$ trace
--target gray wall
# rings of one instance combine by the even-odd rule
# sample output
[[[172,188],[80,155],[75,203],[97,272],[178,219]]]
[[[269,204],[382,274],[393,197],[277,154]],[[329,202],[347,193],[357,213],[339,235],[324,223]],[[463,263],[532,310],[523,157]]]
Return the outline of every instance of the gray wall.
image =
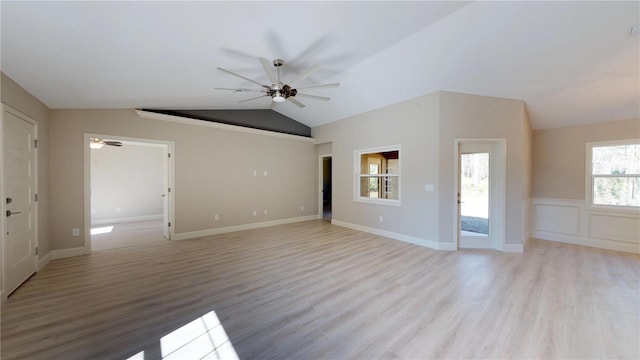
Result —
[[[355,224],[384,230],[433,241],[439,241],[439,213],[438,192],[423,192],[424,184],[434,184],[438,190],[438,147],[439,125],[438,121],[439,93],[429,95],[407,101],[311,129],[312,135],[318,143],[331,143],[333,174],[333,219]],[[355,202],[353,201],[354,168],[353,159],[355,150],[401,144],[401,207]],[[383,216],[383,223],[379,222],[379,216]]]
[[[91,222],[109,221],[124,221],[140,219],[151,216],[163,216],[163,199],[160,194],[166,193],[163,184],[163,179],[166,175],[164,169],[165,157],[164,148],[157,146],[148,146],[134,145],[125,143],[123,147],[104,146],[100,149],[91,149]]]
[[[531,166],[530,147],[530,128],[523,101],[469,95],[449,92],[438,92],[314,128],[311,133],[318,143],[332,142],[333,166],[333,216],[335,220],[441,243],[453,243],[454,203],[454,142],[454,138],[507,138],[507,215],[506,244],[521,244],[527,231],[523,218],[526,211],[522,204],[529,201],[530,173],[526,168]],[[353,201],[354,161],[353,156],[354,150],[401,144],[401,207],[362,203]],[[424,184],[435,184],[435,192],[424,192]],[[381,214],[384,219],[383,223],[378,220]]]
[[[174,159],[175,163],[175,232],[180,233],[209,230],[229,226],[315,215],[317,207],[317,194],[314,187],[318,166],[315,146],[308,139],[282,135],[270,136],[140,118],[134,110],[51,110],[51,187],[56,190],[52,195],[52,249],[66,249],[84,246],[84,237],[71,237],[71,228],[79,228],[84,235],[84,196],[83,133],[93,133],[117,136],[171,141],[175,143]],[[215,212],[221,216],[219,222],[213,219]],[[252,215],[253,210],[257,210],[257,216]],[[258,176],[252,176],[255,169]]]
[[[534,169],[533,196],[537,198],[578,199],[585,200],[585,151],[587,142],[619,140],[636,138],[640,137],[640,119],[630,119],[626,120],[550,129],[538,130],[534,131],[533,142],[533,163]]]

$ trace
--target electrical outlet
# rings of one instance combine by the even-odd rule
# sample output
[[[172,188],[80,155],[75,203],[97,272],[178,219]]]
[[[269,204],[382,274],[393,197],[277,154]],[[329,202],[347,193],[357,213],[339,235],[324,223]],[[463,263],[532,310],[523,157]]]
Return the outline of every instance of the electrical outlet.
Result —
[[[253,212],[253,216],[257,216],[257,212],[255,209]]]
[[[73,228],[72,231],[72,236],[76,237],[80,235],[79,228]]]
[[[383,222],[383,216],[381,216],[383,215],[379,216],[379,222]]]
[[[257,170],[253,170],[253,176],[257,176]]]
[[[300,211],[304,211],[304,206],[300,206]]]
[[[263,174],[265,175],[263,176],[268,176],[268,171],[266,170],[264,170]]]
[[[267,216],[268,212],[265,208],[264,213],[265,216],[266,214]]]
[[[219,214],[214,214],[214,220],[217,221],[219,220]]]

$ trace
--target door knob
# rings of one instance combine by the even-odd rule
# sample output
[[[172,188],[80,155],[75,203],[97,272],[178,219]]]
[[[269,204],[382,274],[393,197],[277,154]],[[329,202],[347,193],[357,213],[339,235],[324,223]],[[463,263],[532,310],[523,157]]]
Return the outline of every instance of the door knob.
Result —
[[[14,212],[13,212],[9,210],[6,211],[6,216],[9,217],[12,215],[16,215],[21,213],[20,211]]]

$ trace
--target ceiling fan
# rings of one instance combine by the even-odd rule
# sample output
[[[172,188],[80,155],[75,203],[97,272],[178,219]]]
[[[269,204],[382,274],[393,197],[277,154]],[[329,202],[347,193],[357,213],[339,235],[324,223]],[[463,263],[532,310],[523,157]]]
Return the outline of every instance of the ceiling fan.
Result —
[[[215,88],[218,90],[228,90],[236,92],[234,93],[251,92],[263,93],[263,95],[239,101],[240,103],[254,100],[269,96],[276,103],[281,103],[285,101],[289,101],[301,108],[306,106],[294,97],[301,96],[324,101],[330,100],[330,98],[321,96],[301,93],[297,90],[338,87],[340,83],[333,83],[320,85],[316,85],[299,88],[293,88],[293,84],[298,82],[306,78],[314,72],[318,70],[318,66],[313,66],[299,74],[293,79],[286,83],[282,82],[280,76],[280,69],[284,64],[283,59],[276,59],[271,62],[264,57],[258,58],[270,81],[271,85],[263,84],[251,79],[228,70],[218,67],[217,69],[229,74],[251,82],[262,87],[260,90],[243,88]],[[271,68],[272,64],[275,70]]]
[[[123,146],[123,143],[119,141],[104,140],[99,138],[90,138],[90,148],[93,149],[100,149],[105,145],[114,146],[118,147]]]

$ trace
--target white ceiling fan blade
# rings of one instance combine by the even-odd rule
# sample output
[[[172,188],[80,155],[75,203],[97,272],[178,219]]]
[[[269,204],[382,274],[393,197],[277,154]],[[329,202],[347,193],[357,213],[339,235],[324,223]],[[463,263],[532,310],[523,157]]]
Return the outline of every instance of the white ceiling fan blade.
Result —
[[[273,85],[277,84],[277,80],[273,71],[273,66],[269,61],[268,59],[261,57],[259,59],[270,81]]]
[[[290,86],[296,82],[300,81],[304,79],[319,69],[317,66],[312,66],[298,75],[298,76],[288,83],[286,84]]]
[[[340,83],[331,83],[329,84],[324,84],[320,85],[308,86],[300,88],[297,88],[297,90],[311,89],[324,88],[330,88],[339,87],[340,85]]]
[[[288,97],[287,100],[291,102],[301,108],[303,108],[306,106],[292,97]]]
[[[318,100],[327,101],[331,100],[332,99],[325,96],[321,96],[308,94],[297,93],[296,96],[302,96]]]
[[[263,87],[269,87],[269,86],[259,83],[253,80],[243,76],[230,71],[222,68],[220,67],[219,67],[216,69],[220,70],[229,74],[240,78],[251,82]]]
[[[265,95],[260,96],[256,97],[243,100],[239,101],[239,103],[242,103],[250,101],[255,100],[262,98],[266,96],[269,96],[265,94]]]
[[[296,97],[297,96],[301,96],[316,99],[316,100],[329,101],[330,99],[329,97],[325,97],[321,96],[307,94],[301,93],[297,93]]]
[[[249,89],[243,88],[215,88],[213,89],[220,90],[225,90],[237,92],[258,92],[263,93],[266,91],[260,90]]]

